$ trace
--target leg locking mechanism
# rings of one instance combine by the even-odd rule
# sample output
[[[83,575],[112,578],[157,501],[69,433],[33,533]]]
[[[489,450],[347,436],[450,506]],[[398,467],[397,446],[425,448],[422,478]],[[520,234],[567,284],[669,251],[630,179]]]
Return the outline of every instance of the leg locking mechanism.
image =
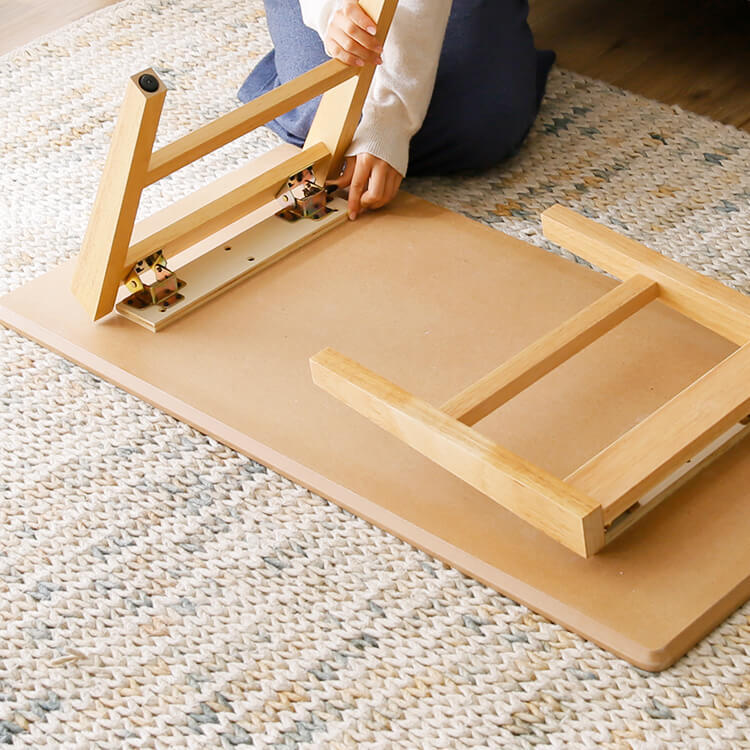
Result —
[[[178,291],[185,286],[185,282],[179,279],[176,274],[167,268],[167,262],[163,252],[159,251],[148,256],[134,265],[124,282],[126,288],[133,293],[125,300],[126,304],[139,309],[152,305],[160,305],[163,311],[185,297]],[[139,275],[151,269],[154,274],[154,281],[147,285]]]
[[[315,180],[315,175],[312,167],[309,167],[289,177],[286,184],[276,196],[276,200],[283,208],[276,215],[291,222],[302,218],[319,219],[335,210],[326,206],[332,199],[332,194],[336,191],[337,187],[333,185],[325,186],[318,185]]]

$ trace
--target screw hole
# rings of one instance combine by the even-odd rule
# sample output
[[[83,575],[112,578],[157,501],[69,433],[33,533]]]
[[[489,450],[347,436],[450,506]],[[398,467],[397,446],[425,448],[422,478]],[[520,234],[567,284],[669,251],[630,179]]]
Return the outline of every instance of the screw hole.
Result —
[[[225,246],[224,250],[226,251],[230,251],[231,250],[231,246]]]
[[[248,257],[247,260],[248,262],[252,262],[256,259],[253,257]]]

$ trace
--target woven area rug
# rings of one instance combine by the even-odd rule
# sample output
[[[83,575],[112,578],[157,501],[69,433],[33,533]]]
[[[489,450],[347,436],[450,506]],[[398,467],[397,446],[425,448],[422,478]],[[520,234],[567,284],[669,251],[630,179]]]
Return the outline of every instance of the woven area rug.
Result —
[[[0,334],[0,744],[32,748],[232,748],[395,747],[750,748],[750,605],[739,610],[671,669],[657,675],[642,672],[13,333],[2,330]],[[10,290],[78,252],[127,76],[152,64],[170,86],[159,142],[163,143],[236,106],[234,95],[246,72],[269,46],[260,0],[127,0],[0,59],[0,213],[1,291]],[[539,212],[556,201],[572,206],[721,281],[750,294],[750,135],[557,69],[539,120],[518,156],[488,173],[445,179],[407,180],[408,190],[540,245]],[[276,142],[264,128],[149,190],[142,210],[148,213]]]

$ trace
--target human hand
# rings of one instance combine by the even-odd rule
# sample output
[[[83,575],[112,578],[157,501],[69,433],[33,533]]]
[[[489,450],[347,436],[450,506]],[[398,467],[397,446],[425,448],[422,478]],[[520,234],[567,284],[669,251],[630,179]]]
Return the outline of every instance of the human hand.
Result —
[[[387,162],[368,153],[361,153],[354,157],[347,157],[343,171],[337,179],[327,182],[340,187],[349,187],[348,210],[350,220],[354,220],[366,210],[379,208],[385,205],[393,199],[397,193],[403,178],[401,174]]]
[[[334,14],[329,24],[324,40],[324,46],[328,55],[341,61],[349,66],[362,66],[366,64],[380,64],[383,47],[375,37],[376,25],[369,16],[360,6],[356,0],[344,0],[341,6]]]

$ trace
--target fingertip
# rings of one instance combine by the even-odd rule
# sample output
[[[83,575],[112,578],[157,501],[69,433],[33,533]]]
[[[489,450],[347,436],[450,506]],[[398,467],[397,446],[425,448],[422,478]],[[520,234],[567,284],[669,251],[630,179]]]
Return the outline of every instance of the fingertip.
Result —
[[[354,23],[369,34],[374,35],[377,33],[377,25],[367,12],[365,12],[359,4],[355,3],[352,8],[349,17]]]

